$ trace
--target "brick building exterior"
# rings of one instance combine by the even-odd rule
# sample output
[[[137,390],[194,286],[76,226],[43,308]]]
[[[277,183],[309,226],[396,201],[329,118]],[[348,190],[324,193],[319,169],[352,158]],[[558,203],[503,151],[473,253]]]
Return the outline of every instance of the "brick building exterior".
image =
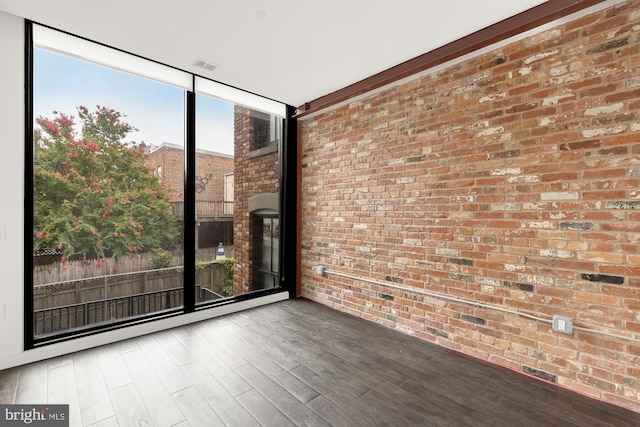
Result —
[[[174,202],[183,200],[184,183],[184,147],[167,143],[156,146],[151,146],[147,147],[147,155],[144,162],[147,166],[161,182],[168,192],[170,201]]]
[[[245,107],[235,106],[234,113],[235,157],[235,189],[236,193],[234,211],[234,256],[235,260],[234,283],[234,293],[239,294],[254,290],[252,270],[253,265],[252,256],[258,249],[252,239],[257,232],[252,231],[253,212],[266,209],[272,211],[277,209],[277,204],[272,202],[277,199],[279,192],[279,167],[278,144],[272,144],[258,148],[254,145],[258,135],[256,121],[252,114],[252,110]]]
[[[627,1],[493,50],[300,120],[302,157],[302,296],[335,308],[619,405],[640,411],[640,314],[640,44],[640,1]],[[527,314],[540,320],[394,288],[386,284],[431,292]],[[554,314],[571,318],[575,329],[569,334],[553,331],[550,322]],[[332,275],[317,276],[312,268],[317,265],[380,283],[373,283]],[[245,238],[245,224],[236,239]]]
[[[225,201],[224,184],[224,177],[228,174],[233,174],[234,168],[233,156],[204,150],[196,150],[196,200],[209,201]],[[183,200],[184,177],[184,147],[172,144],[165,143],[159,146],[150,149],[146,159],[147,165],[168,189],[172,202]]]
[[[233,187],[234,160],[233,156],[204,150],[196,150],[196,213],[198,220],[197,248],[216,247],[220,241],[226,246],[233,246],[232,222],[234,194]],[[183,220],[184,162],[184,150],[182,146],[165,143],[157,147],[151,147],[145,160],[148,167],[152,170],[168,191],[171,204],[171,211],[179,220]]]

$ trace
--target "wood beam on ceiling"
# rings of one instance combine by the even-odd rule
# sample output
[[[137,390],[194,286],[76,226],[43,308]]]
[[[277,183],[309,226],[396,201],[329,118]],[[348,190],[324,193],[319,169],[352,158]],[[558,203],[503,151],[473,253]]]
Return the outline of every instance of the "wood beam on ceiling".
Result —
[[[551,0],[489,26],[407,61],[338,90],[301,105],[297,108],[296,117],[300,118],[373,90],[441,64],[532,29],[605,1],[606,0]]]

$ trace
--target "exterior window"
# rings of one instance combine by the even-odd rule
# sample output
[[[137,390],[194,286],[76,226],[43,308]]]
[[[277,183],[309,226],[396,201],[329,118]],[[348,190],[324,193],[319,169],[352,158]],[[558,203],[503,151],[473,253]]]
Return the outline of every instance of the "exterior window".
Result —
[[[277,144],[280,138],[280,125],[281,119],[273,115],[259,111],[251,110],[251,125],[253,132],[251,142],[251,150],[259,150],[274,145],[277,147]]]
[[[224,213],[229,215],[233,215],[234,193],[234,173],[229,173],[224,176]]]
[[[252,257],[251,261],[252,265],[252,290],[265,289],[276,287],[278,283],[279,266],[278,262],[279,254],[279,219],[277,213],[257,213],[252,215]]]

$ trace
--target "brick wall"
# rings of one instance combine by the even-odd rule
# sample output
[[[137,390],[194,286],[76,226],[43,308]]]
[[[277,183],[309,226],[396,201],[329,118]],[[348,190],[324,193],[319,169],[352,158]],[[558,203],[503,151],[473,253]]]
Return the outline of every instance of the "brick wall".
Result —
[[[147,167],[153,170],[155,175],[158,176],[162,184],[169,194],[170,202],[183,201],[184,197],[184,150],[168,146],[163,146],[147,154],[145,161]],[[157,172],[160,167],[161,172]]]
[[[260,194],[279,192],[278,157],[278,151],[256,156],[252,156],[251,142],[253,137],[253,129],[251,119],[250,109],[236,105],[234,110],[235,160],[235,193],[234,216],[234,256],[235,260],[234,281],[234,294],[246,293],[250,290],[251,276],[251,228],[248,201],[250,197]]]
[[[403,84],[300,121],[302,128],[302,290],[304,297],[426,339],[640,412],[640,342],[576,330],[571,334],[555,333],[547,322],[332,275],[317,277],[311,267],[324,264],[334,271],[492,305],[550,320],[554,313],[570,317],[576,326],[629,337],[640,332],[640,1],[628,1]]]
[[[209,201],[224,201],[224,175],[234,171],[234,161],[232,156],[220,155],[203,151],[196,151],[196,200]],[[165,145],[147,154],[146,165],[156,172],[160,165],[162,169],[162,182],[169,189],[171,201],[182,201],[184,188],[184,150],[169,145]]]
[[[210,153],[197,151],[196,154],[196,200],[211,201],[224,201],[224,174],[234,173],[234,160],[232,156],[215,155]]]

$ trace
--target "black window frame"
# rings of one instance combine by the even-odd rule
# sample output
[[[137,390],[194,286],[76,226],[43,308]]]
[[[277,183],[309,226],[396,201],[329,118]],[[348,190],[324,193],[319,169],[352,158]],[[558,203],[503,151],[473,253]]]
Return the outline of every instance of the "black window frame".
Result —
[[[33,97],[34,93],[34,49],[33,26],[38,25],[58,31],[152,62],[190,74],[194,82],[196,78],[211,79],[191,72],[183,70],[91,40],[85,39],[33,21],[25,20],[24,68],[25,88],[25,143],[24,252],[24,346],[26,350],[128,327],[134,325],[186,314],[282,292],[288,292],[290,298],[296,296],[295,281],[286,279],[296,277],[296,263],[285,263],[286,256],[294,259],[297,246],[295,235],[297,215],[283,213],[297,210],[297,164],[297,124],[295,107],[286,104],[286,115],[280,134],[279,166],[280,208],[280,238],[281,245],[279,253],[280,270],[277,287],[241,294],[223,300],[196,304],[195,271],[195,240],[196,222],[195,218],[196,142],[196,93],[192,90],[185,90],[185,191],[184,195],[185,213],[183,250],[184,254],[184,305],[182,309],[175,309],[110,323],[105,325],[84,328],[79,331],[68,331],[44,338],[35,338],[34,333],[33,243],[34,203],[34,155],[33,151],[34,123]],[[288,236],[294,237],[294,241],[286,240]]]

